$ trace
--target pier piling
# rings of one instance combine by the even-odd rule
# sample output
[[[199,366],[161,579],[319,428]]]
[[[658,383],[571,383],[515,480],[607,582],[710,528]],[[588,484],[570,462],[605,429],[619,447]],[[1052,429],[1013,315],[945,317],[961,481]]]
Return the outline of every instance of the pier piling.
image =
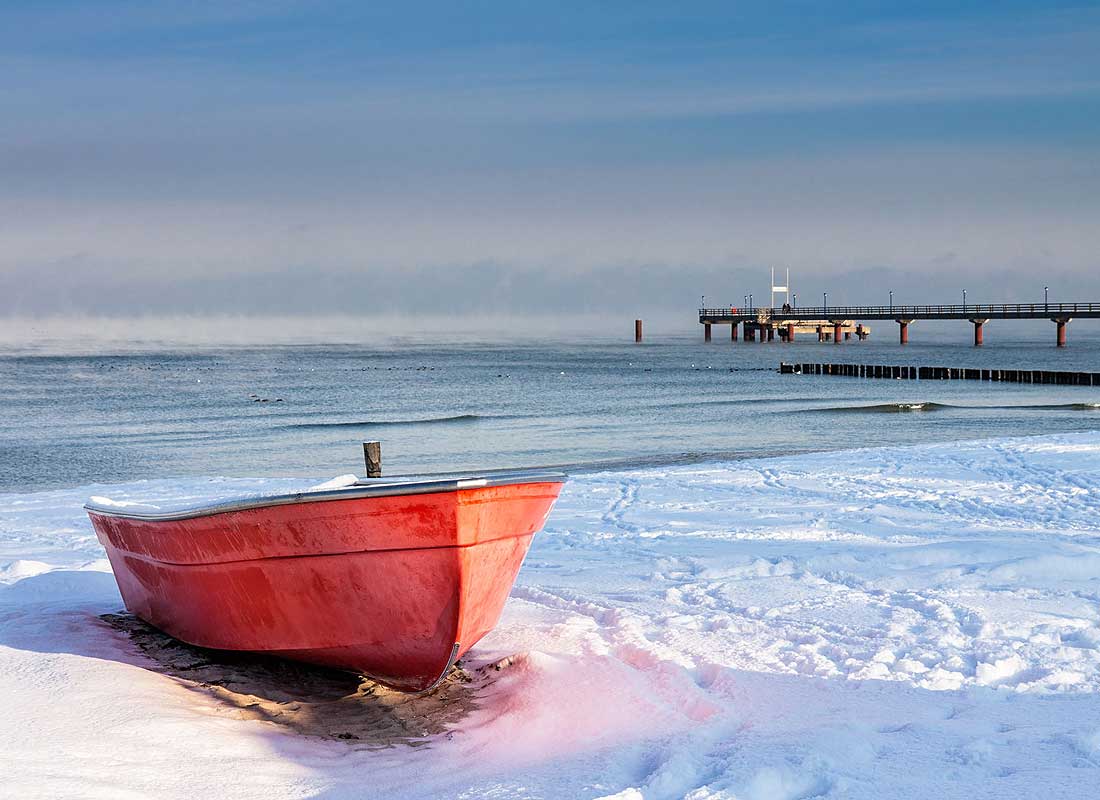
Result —
[[[971,319],[970,321],[974,326],[974,346],[978,347],[983,346],[984,340],[983,333],[983,329],[986,319]]]
[[[635,342],[640,344],[643,340],[643,324],[641,319],[635,319]]]
[[[1056,335],[1056,346],[1060,348],[1066,347],[1066,326],[1070,319],[1068,318],[1053,318],[1053,320],[1056,324],[1057,328]]]

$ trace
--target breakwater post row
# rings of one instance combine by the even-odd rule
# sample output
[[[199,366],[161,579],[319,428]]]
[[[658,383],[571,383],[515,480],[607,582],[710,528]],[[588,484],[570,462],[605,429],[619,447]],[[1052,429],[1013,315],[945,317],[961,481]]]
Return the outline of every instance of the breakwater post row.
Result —
[[[1100,373],[1061,371],[1009,369],[977,369],[930,366],[794,363],[781,362],[779,372],[783,374],[824,375],[878,379],[913,380],[975,380],[999,382],[1088,386],[1100,386]]]

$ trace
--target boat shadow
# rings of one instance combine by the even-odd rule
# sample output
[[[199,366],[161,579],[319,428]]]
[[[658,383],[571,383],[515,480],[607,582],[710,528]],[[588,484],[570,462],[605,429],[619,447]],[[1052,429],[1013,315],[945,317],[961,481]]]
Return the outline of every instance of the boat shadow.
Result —
[[[478,698],[500,668],[491,664],[468,670],[460,661],[433,691],[416,694],[400,692],[355,674],[257,654],[205,649],[180,642],[128,613],[111,613],[98,616],[99,622],[124,635],[143,657],[147,669],[169,676],[188,689],[215,699],[226,712],[239,719],[265,721],[294,734],[344,741],[362,748],[419,747],[426,745],[435,737],[444,736],[459,722],[478,707]]]

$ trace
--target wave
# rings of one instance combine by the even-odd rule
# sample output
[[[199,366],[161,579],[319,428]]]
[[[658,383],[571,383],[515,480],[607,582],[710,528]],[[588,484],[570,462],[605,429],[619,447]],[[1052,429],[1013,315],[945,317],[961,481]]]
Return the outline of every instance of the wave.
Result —
[[[1044,404],[1013,406],[1004,406],[1004,408],[1020,408],[1036,410],[1066,410],[1089,411],[1100,411],[1100,403],[1079,403],[1055,404]]]
[[[817,412],[840,413],[900,413],[934,411],[948,409],[966,408],[968,407],[932,402],[916,402],[912,403],[890,403],[856,406],[842,406],[819,408],[803,409],[803,411],[812,413]]]
[[[305,430],[335,428],[380,427],[438,424],[459,424],[487,420],[541,419],[583,417],[599,417],[603,415],[613,415],[621,412],[613,408],[594,408],[571,411],[556,411],[545,414],[464,414],[450,416],[393,420],[358,420],[327,422],[302,422],[279,425],[278,429],[293,430]],[[648,411],[705,406],[738,406],[748,404],[756,406],[763,404],[781,405],[811,402],[820,399],[815,397],[769,398],[764,400],[755,397],[735,399],[698,400],[683,402],[660,402],[640,405],[636,408]],[[323,414],[328,412],[305,412],[304,416],[312,413]]]
[[[843,406],[801,409],[805,413],[899,413],[949,410],[966,411],[1013,410],[1088,411],[1100,411],[1100,403],[1029,404],[977,405],[960,405],[932,402],[914,402],[912,403],[890,403],[856,406]]]
[[[660,402],[649,404],[645,407],[654,409],[677,408],[693,408],[701,406],[737,406],[750,404],[754,406],[767,405],[782,405],[812,402],[821,400],[820,396],[800,397],[768,398],[753,397],[730,399],[716,399],[710,400],[706,399],[674,402]]]
[[[438,425],[471,423],[485,419],[502,419],[513,418],[519,415],[495,415],[462,414],[449,416],[392,420],[361,420],[326,422],[311,422],[290,424],[278,426],[282,429],[293,430],[306,430],[340,428],[382,427],[425,425]]]
[[[651,454],[565,462],[549,463],[523,467],[523,469],[544,469],[566,471],[569,475],[586,474],[627,469],[655,468],[699,464],[719,463],[760,458],[794,456],[817,452],[822,452],[822,448],[780,448],[774,449],[757,448],[741,450],[717,450]]]

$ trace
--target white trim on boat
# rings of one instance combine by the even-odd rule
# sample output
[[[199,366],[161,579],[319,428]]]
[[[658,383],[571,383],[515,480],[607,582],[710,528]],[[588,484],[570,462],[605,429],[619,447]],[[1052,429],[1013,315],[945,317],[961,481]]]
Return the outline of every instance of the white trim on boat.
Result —
[[[243,497],[193,507],[160,511],[147,506],[131,506],[98,502],[99,498],[92,499],[84,505],[84,510],[103,516],[152,521],[181,520],[273,506],[379,497],[452,492],[475,488],[533,483],[563,483],[567,477],[563,472],[511,472],[470,477],[361,479],[351,486],[325,490],[276,495]]]

